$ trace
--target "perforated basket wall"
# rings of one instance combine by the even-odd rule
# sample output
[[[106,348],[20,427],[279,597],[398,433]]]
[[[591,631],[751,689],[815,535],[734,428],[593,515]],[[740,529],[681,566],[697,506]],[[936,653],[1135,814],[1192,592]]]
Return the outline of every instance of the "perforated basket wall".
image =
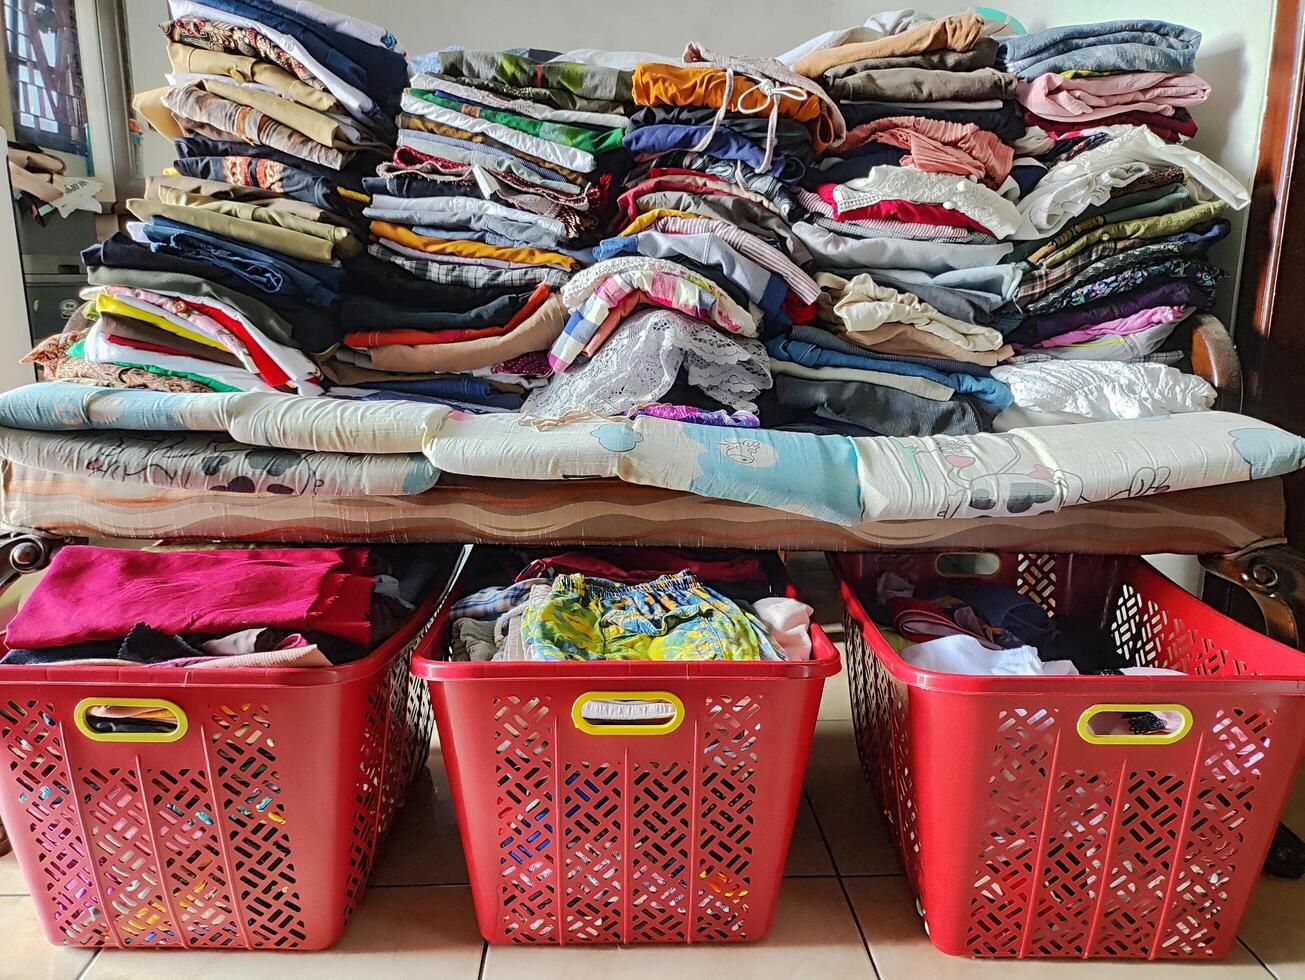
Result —
[[[362,662],[328,671],[274,672],[286,682],[259,682],[248,672],[243,686],[230,669],[181,685],[183,671],[77,668],[74,682],[64,668],[6,667],[0,677],[0,809],[50,941],[82,947],[283,949],[320,948],[336,941],[361,894],[375,855],[416,772],[425,765],[433,719],[426,687],[408,674],[407,659],[432,609],[409,629]],[[88,740],[72,723],[76,704],[89,697],[148,697],[169,700],[186,711],[190,731],[173,743],[107,743]]]
[[[762,938],[771,924],[824,678],[838,670],[838,653],[820,632],[814,638],[818,660],[810,663],[640,664],[459,664],[417,657],[413,670],[429,678],[481,932],[492,943],[740,942]],[[577,729],[570,712],[578,697],[591,692],[669,692],[684,702],[685,720],[674,732],[660,735],[593,735]],[[693,676],[702,667],[716,667],[717,676]]]
[[[1002,678],[949,676],[943,685],[921,684],[872,625],[858,596],[872,594],[879,572],[891,570],[927,584],[937,579],[932,555],[868,555],[834,559],[847,603],[847,655],[855,727],[862,764],[917,894],[932,941],[946,952],[971,956],[1214,958],[1230,948],[1269,844],[1305,740],[1305,669],[1300,654],[1238,625],[1171,584],[1139,559],[1106,559],[1089,556],[1006,555],[997,579],[1019,588],[1054,615],[1102,623],[1130,663],[1178,669],[1193,676],[1152,678]],[[1100,703],[1182,704],[1195,720],[1187,736],[1170,745],[1098,745],[1082,740],[1076,727],[1083,710]]]

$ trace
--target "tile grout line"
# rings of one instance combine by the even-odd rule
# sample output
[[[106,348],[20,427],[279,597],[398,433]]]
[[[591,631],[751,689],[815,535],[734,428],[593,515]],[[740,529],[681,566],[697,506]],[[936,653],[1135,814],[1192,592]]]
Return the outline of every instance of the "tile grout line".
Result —
[[[76,980],[82,980],[95,962],[100,954],[101,950],[97,948],[93,951],[93,955],[87,962],[77,975]]]
[[[811,799],[804,780],[802,788],[802,797],[811,811],[813,819],[834,871],[834,877],[841,877],[838,863],[823,827],[820,816]]]
[[[841,877],[837,878],[840,890],[844,898],[846,906],[852,918],[860,938],[870,966],[876,978],[880,980],[881,975],[854,905],[846,888],[845,880]]]
[[[893,872],[871,872],[839,874],[836,876],[842,879],[861,879],[892,878],[906,878],[906,874],[903,870]]]
[[[1270,966],[1257,954],[1251,946],[1240,937],[1235,941],[1240,944],[1269,975],[1276,978],[1278,976]]]
[[[876,980],[880,980],[880,974],[864,932],[839,870],[837,862],[815,806],[810,798],[804,781],[802,792],[803,798],[809,807],[834,871],[834,875],[848,911],[851,916],[871,968]]]

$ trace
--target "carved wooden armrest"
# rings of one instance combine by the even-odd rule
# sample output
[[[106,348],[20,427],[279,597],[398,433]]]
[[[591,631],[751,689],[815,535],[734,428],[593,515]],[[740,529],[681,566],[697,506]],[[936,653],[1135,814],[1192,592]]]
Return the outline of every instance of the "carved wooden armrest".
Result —
[[[1231,555],[1208,555],[1201,558],[1202,565],[1210,572],[1247,590],[1257,604],[1264,618],[1266,634],[1277,641],[1305,650],[1305,555],[1280,540],[1253,545]]]
[[[1241,411],[1243,386],[1240,360],[1228,330],[1218,319],[1208,314],[1199,314],[1193,319],[1191,360],[1194,372],[1212,385],[1218,393],[1217,409],[1227,411]]]

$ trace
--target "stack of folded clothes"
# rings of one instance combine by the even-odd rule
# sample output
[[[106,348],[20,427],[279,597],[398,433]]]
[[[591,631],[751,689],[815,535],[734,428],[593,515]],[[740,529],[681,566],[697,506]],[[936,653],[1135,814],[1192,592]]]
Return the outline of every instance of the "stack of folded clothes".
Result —
[[[362,177],[388,154],[407,63],[388,33],[304,3],[288,5],[268,0],[172,0],[170,21],[163,26],[172,70],[167,87],[138,95],[134,106],[163,134],[174,138],[178,158],[167,174],[149,181],[145,197],[127,202],[135,223],[83,254],[92,291],[71,332],[52,339],[32,354],[50,377],[186,391],[287,391],[310,396],[323,393],[326,382],[315,359],[339,344],[341,304],[350,287],[350,262],[361,253]]]
[[[1190,72],[1199,34],[1155,21],[1093,25],[996,40],[998,26],[971,12],[932,20],[908,12],[880,16],[859,28],[825,35],[784,56],[798,74],[819,80],[838,104],[848,132],[811,166],[796,195],[807,215],[792,225],[822,292],[817,318],[768,339],[776,408],[762,417],[767,425],[860,435],[959,435],[1029,424],[1132,417],[1209,408],[1215,395],[1209,386],[1166,365],[1062,368],[1028,367],[1039,355],[1018,353],[1044,343],[1062,358],[1085,342],[1096,357],[1157,348],[1181,316],[1209,305],[1217,273],[1204,254],[1228,230],[1217,214],[1246,197],[1226,173],[1200,155],[1168,141],[1186,137],[1186,106],[1204,100],[1209,88]],[[1134,330],[1150,331],[1148,349],[1120,338]],[[1074,118],[1074,125],[1052,125],[1045,117]],[[1161,128],[1137,112],[1172,121]]]
[[[1189,29],[1159,21],[1128,21],[1051,29],[1002,42],[1002,62],[1020,78],[1016,91],[1029,127],[1023,142],[1050,169],[1018,202],[1024,219],[1008,261],[1022,274],[1010,307],[1020,318],[1008,337],[1019,352],[1005,371],[1008,381],[1042,378],[1043,387],[1061,385],[1062,376],[1082,385],[1092,375],[1101,383],[1138,384],[1160,369],[1139,362],[1177,363],[1183,357],[1170,338],[1187,315],[1210,306],[1223,273],[1209,262],[1208,250],[1229,232],[1223,212],[1241,193],[1225,172],[1182,143],[1197,131],[1187,108],[1207,99],[1210,87],[1192,72],[1201,35]],[[1047,364],[1066,360],[1098,362],[1069,368]]]
[[[545,353],[561,334],[565,315],[559,290],[580,269],[594,261],[589,249],[601,234],[629,159],[621,142],[630,124],[630,72],[621,69],[537,58],[516,52],[443,51],[421,59],[402,97],[397,149],[364,183],[372,199],[364,214],[370,221],[368,293],[346,302],[344,345],[329,370],[348,389],[335,393],[357,397],[431,400],[476,412],[520,410],[526,390],[542,385],[551,371]]]
[[[1016,78],[995,67],[999,48],[982,17],[967,13],[932,20],[909,12],[879,16],[860,28],[823,36],[784,56],[799,74],[819,81],[837,102],[848,130],[808,172],[798,195],[806,214],[793,230],[809,254],[822,293],[816,318],[768,341],[775,381],[777,421],[814,431],[898,436],[971,433],[987,430],[1012,400],[1007,386],[991,377],[991,369],[1010,354],[999,309],[1010,299],[1019,276],[1001,262],[1011,247],[1002,241],[1017,229],[1021,218],[1015,204],[1026,171],[1011,145],[1025,130],[1014,102]]]
[[[598,263],[576,275],[561,292],[570,316],[548,359],[556,374],[547,388],[531,396],[524,409],[551,418],[582,411],[609,415],[642,414],[717,425],[757,427],[760,400],[773,384],[762,338],[814,317],[819,288],[799,264],[808,257],[791,228],[801,209],[793,189],[822,152],[843,134],[842,116],[820,87],[771,59],[741,59],[689,44],[681,64],[642,61],[632,72],[632,98],[639,108],[623,141],[636,163],[618,200],[620,231],[593,249]]]

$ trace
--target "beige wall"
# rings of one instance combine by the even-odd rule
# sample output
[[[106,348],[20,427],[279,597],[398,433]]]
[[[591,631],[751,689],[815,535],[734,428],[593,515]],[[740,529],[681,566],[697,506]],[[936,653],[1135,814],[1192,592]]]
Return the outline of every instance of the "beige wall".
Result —
[[[0,170],[0,390],[7,390],[35,380],[31,366],[17,363],[31,348],[21,262],[18,250],[16,226],[7,167]],[[0,127],[0,138],[7,139],[6,131]]]

